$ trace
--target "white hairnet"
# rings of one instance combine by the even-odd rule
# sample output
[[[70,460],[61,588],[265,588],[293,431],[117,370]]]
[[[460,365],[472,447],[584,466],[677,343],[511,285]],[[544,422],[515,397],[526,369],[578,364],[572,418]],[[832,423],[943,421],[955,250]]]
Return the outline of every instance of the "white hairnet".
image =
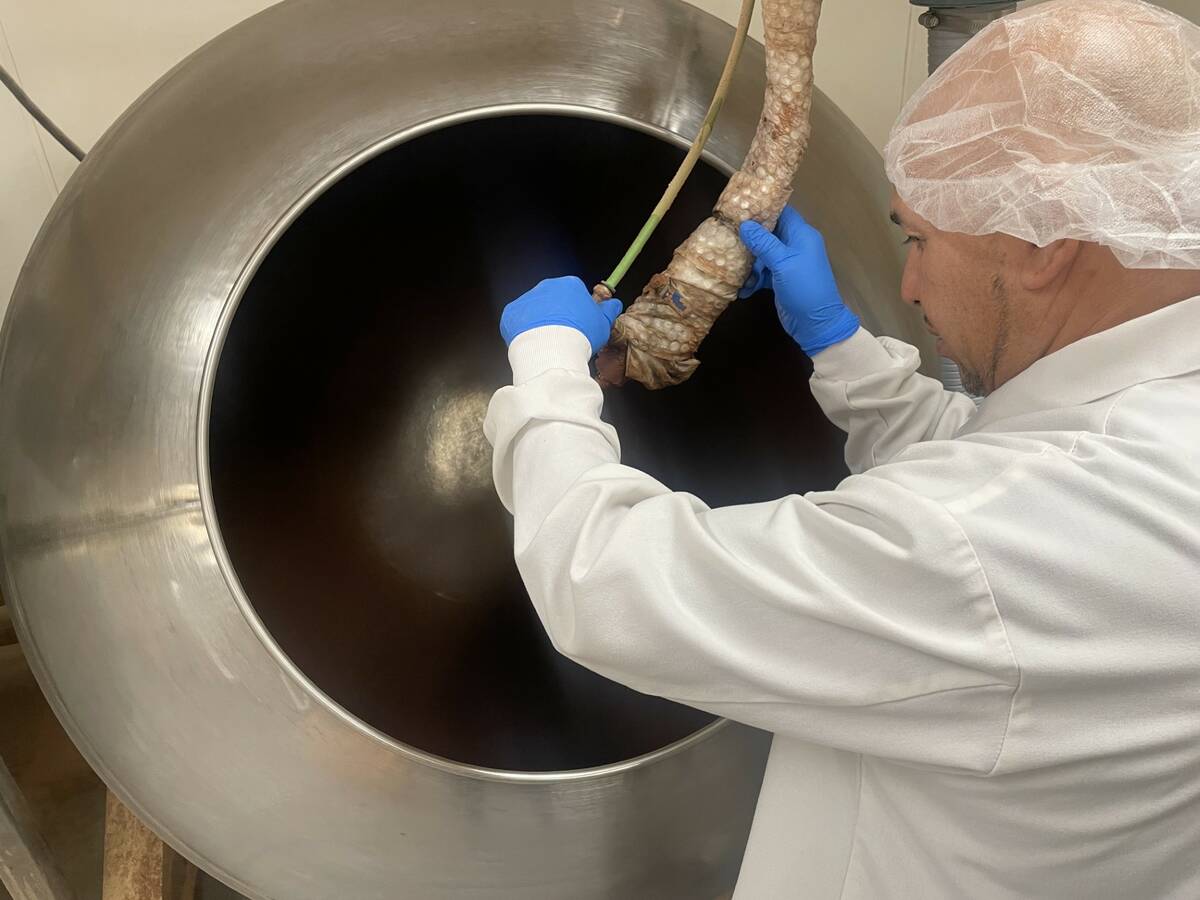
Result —
[[[1042,246],[1065,237],[1109,245],[1122,265],[1132,268],[1200,268],[1200,27],[1141,0],[1057,0],[1001,18],[980,32],[930,77],[904,108],[884,150],[888,176],[903,201],[938,229],[971,234],[1006,233]]]

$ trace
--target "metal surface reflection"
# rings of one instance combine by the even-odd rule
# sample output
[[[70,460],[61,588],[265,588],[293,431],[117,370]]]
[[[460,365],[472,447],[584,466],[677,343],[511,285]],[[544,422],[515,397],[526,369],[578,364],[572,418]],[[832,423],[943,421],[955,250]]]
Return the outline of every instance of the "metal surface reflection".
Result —
[[[451,500],[461,494],[468,494],[487,489],[491,483],[490,474],[491,449],[483,435],[483,423],[490,397],[485,391],[469,391],[434,400],[428,427],[425,462],[432,489],[439,495]]]

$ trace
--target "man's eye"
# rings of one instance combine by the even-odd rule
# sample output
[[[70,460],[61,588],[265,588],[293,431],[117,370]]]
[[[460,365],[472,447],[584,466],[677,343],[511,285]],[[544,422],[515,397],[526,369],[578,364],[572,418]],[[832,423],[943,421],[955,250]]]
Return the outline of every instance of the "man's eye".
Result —
[[[915,236],[909,235],[911,236],[907,236],[903,242],[904,246],[915,242],[919,243],[920,239]]]

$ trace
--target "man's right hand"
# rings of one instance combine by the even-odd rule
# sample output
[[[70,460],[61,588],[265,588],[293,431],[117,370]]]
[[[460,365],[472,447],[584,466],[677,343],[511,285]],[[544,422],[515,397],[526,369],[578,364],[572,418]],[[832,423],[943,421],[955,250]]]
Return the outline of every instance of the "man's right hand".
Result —
[[[740,226],[740,237],[756,258],[754,270],[739,296],[746,297],[769,284],[775,292],[777,311],[783,327],[810,357],[831,346],[851,337],[860,327],[859,319],[842,301],[826,252],[823,238],[795,209],[785,207],[774,235],[757,222],[747,221]]]

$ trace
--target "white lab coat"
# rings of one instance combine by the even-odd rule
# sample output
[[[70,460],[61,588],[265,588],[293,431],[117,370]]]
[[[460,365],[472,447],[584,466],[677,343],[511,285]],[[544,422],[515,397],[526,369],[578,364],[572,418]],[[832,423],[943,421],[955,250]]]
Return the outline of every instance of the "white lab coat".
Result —
[[[494,396],[486,423],[499,496],[514,515],[516,560],[539,616],[559,651],[615,681],[768,730],[776,734],[736,900],[927,898],[1200,898],[1200,303],[1198,297],[1087,338],[1039,361],[975,407],[919,373],[913,347],[863,332],[815,356],[812,390],[831,420],[847,432],[850,475],[835,490],[716,510],[620,463],[617,434],[600,419],[602,392],[588,376],[588,341],[569,328],[545,327],[520,336],[509,349],[515,383]]]

